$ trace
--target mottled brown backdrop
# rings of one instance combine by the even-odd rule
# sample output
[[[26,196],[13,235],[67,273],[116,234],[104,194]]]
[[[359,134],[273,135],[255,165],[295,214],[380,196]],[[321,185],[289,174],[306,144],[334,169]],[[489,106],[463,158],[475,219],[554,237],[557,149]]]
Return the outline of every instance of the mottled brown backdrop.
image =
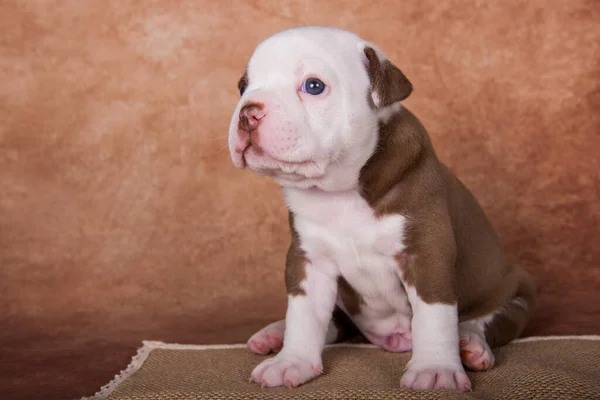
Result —
[[[241,342],[262,325],[285,314],[282,262],[289,241],[285,208],[275,183],[232,168],[226,148],[227,125],[238,96],[236,83],[254,46],[267,36],[287,27],[308,24],[332,25],[352,30],[379,44],[412,80],[416,90],[406,103],[428,128],[440,156],[476,194],[500,233],[510,258],[526,265],[538,282],[539,309],[526,334],[600,334],[600,203],[600,2],[592,0],[518,1],[241,1],[5,0],[0,3],[0,399],[68,399],[91,394],[123,367],[143,339],[205,344]]]

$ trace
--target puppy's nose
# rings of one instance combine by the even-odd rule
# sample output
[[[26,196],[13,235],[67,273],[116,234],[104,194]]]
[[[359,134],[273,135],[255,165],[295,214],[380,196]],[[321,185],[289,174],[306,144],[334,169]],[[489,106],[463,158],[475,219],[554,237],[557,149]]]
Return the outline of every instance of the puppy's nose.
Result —
[[[238,128],[242,130],[249,132],[253,131],[259,126],[260,122],[265,115],[264,108],[263,104],[257,103],[252,103],[244,105],[240,111]]]

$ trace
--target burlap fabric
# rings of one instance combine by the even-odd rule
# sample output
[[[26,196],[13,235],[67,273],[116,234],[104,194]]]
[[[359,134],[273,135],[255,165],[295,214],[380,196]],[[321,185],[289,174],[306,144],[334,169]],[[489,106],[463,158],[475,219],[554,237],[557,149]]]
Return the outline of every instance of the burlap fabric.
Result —
[[[600,399],[600,341],[596,338],[585,337],[571,338],[562,337],[518,341],[495,351],[497,364],[492,370],[480,373],[469,372],[475,390],[469,393],[405,391],[399,388],[399,381],[410,354],[392,354],[370,346],[352,345],[330,346],[325,349],[323,357],[325,372],[321,377],[296,389],[279,388],[270,390],[248,382],[250,370],[265,357],[254,355],[242,346],[193,346],[167,345],[157,342],[147,342],[127,369],[93,398],[116,400],[158,400],[225,399],[238,400],[261,399],[484,399],[542,399],[546,400],[589,399]]]

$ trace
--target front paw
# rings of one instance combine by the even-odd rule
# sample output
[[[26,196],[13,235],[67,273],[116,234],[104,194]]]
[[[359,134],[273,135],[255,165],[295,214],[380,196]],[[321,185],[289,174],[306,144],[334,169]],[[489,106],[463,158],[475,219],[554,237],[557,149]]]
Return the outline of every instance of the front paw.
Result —
[[[265,387],[273,387],[286,386],[290,388],[296,387],[313,379],[323,372],[323,368],[320,362],[316,364],[296,356],[279,353],[275,357],[265,360],[261,363],[252,371],[250,381],[258,383]]]
[[[406,388],[416,390],[439,390],[443,389],[459,391],[471,391],[471,383],[461,364],[458,366],[420,365],[415,363],[408,367],[401,380],[401,385]]]

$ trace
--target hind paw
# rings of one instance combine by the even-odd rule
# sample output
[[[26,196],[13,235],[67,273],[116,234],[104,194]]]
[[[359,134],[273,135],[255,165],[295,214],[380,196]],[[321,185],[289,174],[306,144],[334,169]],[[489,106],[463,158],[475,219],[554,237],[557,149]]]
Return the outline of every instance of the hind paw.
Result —
[[[283,340],[285,329],[285,322],[281,320],[268,325],[252,336],[247,343],[248,348],[254,353],[263,355],[266,354],[279,352],[283,346]]]
[[[494,366],[495,358],[493,353],[486,341],[484,337],[475,332],[469,331],[463,331],[460,335],[460,343],[459,341],[461,361],[468,368],[475,371],[483,371],[491,369]]]

